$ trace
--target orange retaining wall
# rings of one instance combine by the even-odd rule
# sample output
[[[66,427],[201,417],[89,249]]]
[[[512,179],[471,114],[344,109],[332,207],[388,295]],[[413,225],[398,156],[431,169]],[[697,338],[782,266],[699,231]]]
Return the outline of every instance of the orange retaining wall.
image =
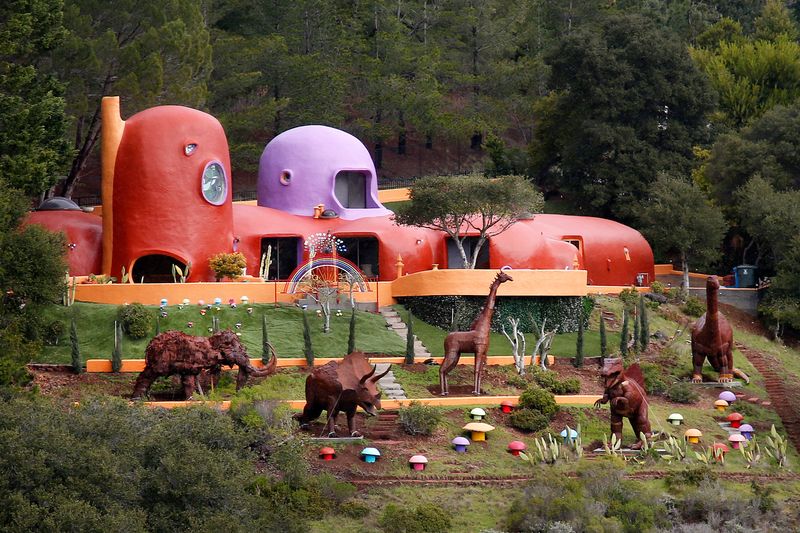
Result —
[[[477,396],[475,397],[440,397],[399,400],[382,400],[381,404],[383,409],[392,409],[407,406],[413,401],[421,404],[441,407],[450,406],[499,406],[502,402],[507,401],[517,406],[519,396]],[[210,402],[196,401],[171,401],[167,402],[144,402],[149,407],[155,407],[170,408],[204,405],[214,409],[225,410],[230,408],[231,401]],[[601,395],[555,395],[557,405],[592,406],[597,400],[601,399]],[[281,400],[282,403],[287,403],[292,409],[303,409],[306,400]]]
[[[86,373],[112,373],[111,359],[88,359],[86,363]],[[145,364],[145,359],[126,359],[122,361],[121,372],[126,373],[137,373],[144,370]],[[303,367],[307,366],[306,358],[278,358],[277,363],[278,368],[293,367]],[[513,356],[488,356],[487,365],[509,365],[514,364]],[[374,363],[383,363],[400,364],[404,363],[404,357],[382,357],[370,359]],[[313,366],[321,366],[331,361],[339,362],[343,358],[316,358]],[[474,357],[466,356],[460,358],[458,365],[474,365]],[[263,367],[262,359],[252,359],[251,362],[254,367],[259,368]],[[441,365],[443,358],[434,356],[432,359]],[[525,356],[525,366],[531,365],[530,356]],[[554,358],[551,354],[548,359],[549,364],[553,364]]]
[[[488,287],[497,275],[495,270],[450,269],[452,270],[431,270],[410,274],[394,280],[391,287],[392,297],[405,296],[454,295],[468,295],[485,296]],[[583,270],[530,270],[516,269],[509,272],[514,281],[499,285],[498,296],[585,296],[587,292],[587,272]]]
[[[378,191],[378,200],[382,203],[397,202],[402,201],[406,201],[410,199],[410,188],[401,188],[397,189],[386,189]]]
[[[194,304],[201,299],[210,304],[218,296],[226,304],[232,297],[239,305],[241,296],[246,295],[251,303],[293,303],[301,294],[283,294],[286,282],[265,282],[256,280],[249,282],[221,282],[176,284],[172,283],[134,284],[77,284],[75,301],[120,305],[124,303],[138,302],[147,305],[159,305],[162,298],[166,298],[170,305],[175,305],[187,298]],[[377,297],[380,307],[395,303],[391,296],[391,282],[369,282],[371,292],[364,293],[354,292],[354,298],[360,302],[375,302]]]

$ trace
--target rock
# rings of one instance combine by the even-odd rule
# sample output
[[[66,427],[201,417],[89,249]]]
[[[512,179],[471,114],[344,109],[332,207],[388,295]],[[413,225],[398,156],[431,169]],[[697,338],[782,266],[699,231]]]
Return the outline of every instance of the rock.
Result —
[[[661,294],[649,293],[645,293],[645,298],[647,298],[653,301],[660,303],[660,304],[667,303],[668,299],[665,295]]]

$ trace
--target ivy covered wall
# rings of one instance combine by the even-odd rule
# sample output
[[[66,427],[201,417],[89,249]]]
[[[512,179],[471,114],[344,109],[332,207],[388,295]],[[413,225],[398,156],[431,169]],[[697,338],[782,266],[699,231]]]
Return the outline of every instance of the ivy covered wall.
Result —
[[[595,301],[588,297],[498,297],[492,322],[492,330],[499,331],[502,323],[506,322],[508,316],[520,319],[520,328],[524,331],[533,331],[532,319],[540,326],[543,318],[547,320],[546,330],[550,330],[555,324],[559,325],[558,332],[578,331],[578,316],[583,318],[585,325]],[[402,297],[397,300],[416,316],[428,323],[447,330],[451,328],[451,320],[455,320],[457,330],[466,331],[485,303],[486,298],[478,296],[426,296],[422,297]]]

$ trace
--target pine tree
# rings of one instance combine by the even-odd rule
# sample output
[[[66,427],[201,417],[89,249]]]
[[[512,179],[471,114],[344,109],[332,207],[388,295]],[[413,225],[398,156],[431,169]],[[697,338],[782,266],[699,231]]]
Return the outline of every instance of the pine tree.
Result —
[[[121,323],[115,321],[114,327],[115,329],[114,346],[112,354],[112,372],[119,373],[122,367],[122,340],[123,332]]]
[[[156,315],[156,319],[155,332],[154,336],[158,336],[161,332],[160,327],[160,315]]]
[[[649,319],[644,298],[645,297],[640,297],[639,305],[640,309],[639,313],[641,322],[640,333],[640,350],[643,352],[647,350],[649,343],[650,336],[649,325]]]
[[[578,323],[578,327],[576,345],[576,355],[574,363],[576,367],[580,368],[583,367],[584,353],[584,320],[582,314],[582,308],[579,314]]]
[[[78,339],[76,321],[74,316],[71,321],[70,335],[71,349],[71,362],[73,370],[76,374],[80,374],[83,370]]]
[[[634,317],[633,346],[634,353],[638,353],[639,351],[640,324],[640,318],[638,313],[635,313]],[[634,303],[633,307],[636,312],[636,306]]]
[[[413,316],[411,312],[408,313],[407,330],[406,349],[405,360],[405,364],[413,364],[415,361],[414,343],[413,324]]]
[[[309,367],[313,367],[315,357],[314,356],[313,349],[310,332],[310,327],[305,309],[304,309],[302,313],[303,317],[303,325],[304,329],[303,333],[304,345],[304,353],[307,363]]]
[[[262,317],[262,362],[266,365],[269,361],[271,357],[271,353],[269,343],[267,321],[265,313]]]
[[[353,306],[349,327],[349,331],[348,346],[347,353],[349,354],[355,352],[356,320],[356,310]]]
[[[601,364],[608,353],[607,342],[607,336],[605,322],[602,315],[602,311],[601,310],[600,319],[599,331],[600,341],[600,350]]]
[[[627,356],[628,352],[629,321],[629,316],[627,311],[623,309],[623,321],[621,333],[620,346],[620,352],[623,357]]]

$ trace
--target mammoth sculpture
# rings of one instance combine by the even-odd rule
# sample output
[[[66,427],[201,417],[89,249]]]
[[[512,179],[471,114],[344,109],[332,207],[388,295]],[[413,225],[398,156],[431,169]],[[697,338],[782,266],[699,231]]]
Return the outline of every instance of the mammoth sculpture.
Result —
[[[643,444],[641,438],[642,433],[647,437],[652,432],[648,416],[648,404],[644,384],[644,378],[638,363],[634,363],[628,369],[624,369],[622,359],[606,358],[600,374],[605,388],[602,398],[595,403],[595,408],[610,401],[611,425],[611,431],[621,442],[622,436],[623,418],[628,417],[638,442],[629,448],[638,450]]]
[[[315,368],[307,378],[305,387],[306,403],[302,412],[293,416],[303,427],[319,417],[323,410],[327,411],[327,422],[323,431],[330,437],[335,437],[335,421],[339,412],[346,412],[349,435],[357,438],[362,435],[354,428],[354,417],[358,406],[370,416],[376,416],[381,408],[381,394],[377,389],[377,381],[388,373],[389,369],[380,375],[375,375],[376,367],[369,364],[365,355],[359,351],[349,354],[340,362],[332,361],[322,366]]]
[[[132,398],[137,399],[147,394],[154,380],[159,377],[177,374],[181,376],[186,399],[190,399],[199,385],[198,379],[201,372],[207,371],[214,383],[218,380],[222,366],[238,366],[237,391],[246,384],[249,376],[262,377],[274,373],[277,365],[276,353],[270,344],[272,356],[268,364],[262,369],[253,368],[245,349],[237,335],[228,329],[214,333],[211,337],[191,336],[178,331],[170,331],[157,335],[148,345],[145,352],[146,366],[135,382]]]

